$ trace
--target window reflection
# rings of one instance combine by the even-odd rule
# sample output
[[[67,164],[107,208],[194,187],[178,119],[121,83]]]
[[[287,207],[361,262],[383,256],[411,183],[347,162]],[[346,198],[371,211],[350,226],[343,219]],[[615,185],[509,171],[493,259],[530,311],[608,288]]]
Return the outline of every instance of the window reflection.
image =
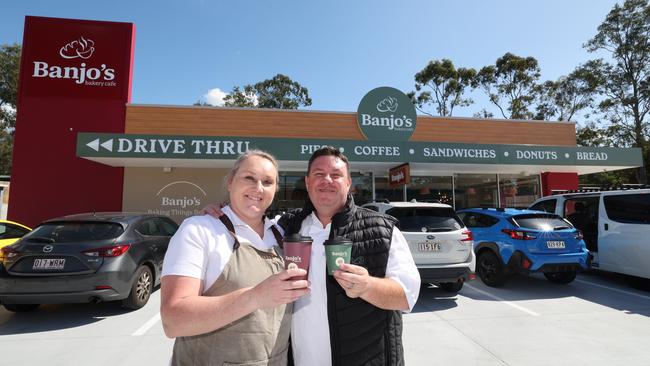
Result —
[[[384,200],[395,201],[404,201],[404,193],[403,187],[393,188],[389,186],[387,177],[377,177],[375,180],[375,184],[376,200],[380,201]]]
[[[497,179],[496,174],[456,174],[455,179],[456,209],[471,207],[496,207],[498,203],[497,186]]]
[[[438,202],[446,204],[453,205],[452,176],[416,176],[411,178],[411,182],[407,188],[407,200],[415,199],[420,202]]]
[[[505,174],[499,174],[499,184],[501,200],[500,207],[522,208],[526,208],[540,196],[539,183],[539,175],[527,175]]]

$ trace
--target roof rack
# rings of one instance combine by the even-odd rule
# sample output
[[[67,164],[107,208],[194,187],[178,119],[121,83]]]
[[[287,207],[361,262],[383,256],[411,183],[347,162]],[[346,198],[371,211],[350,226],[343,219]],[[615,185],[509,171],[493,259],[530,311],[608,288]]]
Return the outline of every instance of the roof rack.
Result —
[[[576,190],[563,190],[557,189],[551,190],[551,195],[561,194],[580,193],[591,193],[604,191],[625,190],[630,190],[645,189],[650,188],[650,185],[644,184],[620,184],[622,185],[606,186],[584,186]]]

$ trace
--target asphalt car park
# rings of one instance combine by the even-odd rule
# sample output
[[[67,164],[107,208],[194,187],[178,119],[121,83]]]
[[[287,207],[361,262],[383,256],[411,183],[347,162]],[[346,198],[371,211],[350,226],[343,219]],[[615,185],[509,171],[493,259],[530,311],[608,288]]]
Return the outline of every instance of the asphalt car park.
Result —
[[[407,365],[601,365],[650,365],[650,350],[647,346],[650,336],[650,289],[630,286],[626,277],[595,272],[580,273],[576,280],[566,285],[551,284],[540,274],[529,276],[515,275],[504,288],[488,287],[478,280],[470,281],[455,295],[432,286],[422,289],[414,311],[404,316],[404,346]],[[128,311],[120,307],[119,303],[43,305],[37,311],[28,313],[12,313],[0,308],[0,350],[4,364],[11,365],[167,365],[174,342],[164,336],[159,315],[160,291],[156,290],[147,304],[138,311]]]

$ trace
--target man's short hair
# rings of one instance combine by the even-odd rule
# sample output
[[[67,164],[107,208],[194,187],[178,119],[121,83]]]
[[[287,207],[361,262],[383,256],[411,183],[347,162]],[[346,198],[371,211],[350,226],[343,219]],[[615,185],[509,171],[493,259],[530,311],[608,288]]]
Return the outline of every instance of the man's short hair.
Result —
[[[311,156],[308,163],[308,169],[307,174],[309,174],[311,170],[312,163],[318,158],[322,156],[333,156],[339,159],[345,163],[348,176],[350,176],[349,166],[349,162],[347,157],[339,150],[331,146],[324,146],[314,152]]]

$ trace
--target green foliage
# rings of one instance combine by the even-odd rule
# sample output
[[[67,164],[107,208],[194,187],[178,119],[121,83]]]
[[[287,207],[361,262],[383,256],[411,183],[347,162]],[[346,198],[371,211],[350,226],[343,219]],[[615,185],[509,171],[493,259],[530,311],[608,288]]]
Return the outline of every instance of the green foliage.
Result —
[[[534,114],[530,111],[530,107],[535,100],[538,92],[538,87],[537,83],[541,72],[537,60],[532,57],[520,57],[508,52],[501,57],[497,59],[495,65],[489,65],[482,68],[478,73],[476,81],[478,86],[481,87],[488,96],[490,101],[499,108],[503,118],[510,119],[531,119]]]
[[[539,98],[534,119],[543,120],[572,121],[577,112],[593,107],[595,97],[598,86],[604,82],[601,75],[592,71],[594,67],[595,61],[591,61],[578,67],[571,73],[567,76],[560,77],[557,81],[547,81],[539,85],[537,92]]]
[[[0,175],[10,175],[12,163],[12,159],[13,139],[10,133],[5,130],[0,130]]]
[[[10,45],[6,44],[0,47],[0,128],[4,129],[11,128],[15,128],[15,114],[10,111],[15,110],[17,97],[18,76],[20,60],[21,46],[17,44]]]
[[[476,74],[476,70],[469,68],[460,68],[456,69],[452,61],[448,59],[430,61],[425,68],[415,75],[415,85],[416,91],[409,93],[408,96],[412,98],[420,111],[429,115],[434,115],[422,109],[427,105],[433,106],[438,116],[452,116],[454,107],[458,106],[462,107],[472,105],[473,99],[463,97],[466,89],[471,87],[475,82]]]
[[[473,116],[474,118],[478,118],[489,119],[494,118],[494,114],[486,109],[484,108],[478,112],[474,113]]]
[[[0,46],[0,175],[9,175],[11,170],[13,143],[13,136],[16,120],[16,110],[18,79],[20,61],[21,47],[19,44],[5,45]]]
[[[618,126],[615,137],[626,146],[633,146],[642,148],[644,152],[644,163],[647,168],[650,164],[650,157],[648,153],[648,143],[650,132],[647,115],[650,110],[650,6],[646,0],[628,0],[622,5],[615,5],[598,28],[597,34],[584,45],[589,52],[609,52],[612,62],[601,60],[594,61],[590,71],[603,82],[597,89],[603,99],[598,106],[608,122]],[[637,180],[641,183],[647,183],[648,172],[642,168],[637,171]]]
[[[579,176],[579,181],[580,185],[589,185],[601,187],[620,187],[631,182],[635,181],[637,169],[626,169],[609,172],[605,172],[589,174]]]
[[[246,85],[242,88],[237,86],[224,98],[225,106],[233,107],[264,108],[289,109],[297,109],[301,106],[310,106],[312,101],[308,93],[308,89],[283,74],[278,74],[271,79],[264,80],[253,85]]]

